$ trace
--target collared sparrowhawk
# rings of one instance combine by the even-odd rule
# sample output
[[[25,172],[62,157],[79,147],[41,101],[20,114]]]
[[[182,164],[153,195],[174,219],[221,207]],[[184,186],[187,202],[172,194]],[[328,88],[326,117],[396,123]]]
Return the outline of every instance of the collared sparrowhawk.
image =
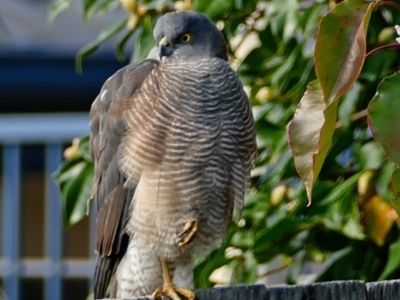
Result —
[[[105,297],[108,285],[112,281],[111,296],[121,298],[134,297],[153,294],[155,298],[166,296],[175,300],[181,295],[194,300],[192,267],[195,255],[205,255],[220,244],[228,230],[234,209],[240,212],[243,206],[244,196],[250,180],[250,169],[256,157],[255,129],[250,104],[238,77],[228,64],[227,45],[223,36],[208,17],[196,12],[174,12],[161,16],[154,29],[156,45],[145,60],[126,66],[108,79],[93,104],[90,113],[91,151],[95,164],[95,171],[92,194],[97,204],[96,248],[98,259],[95,274],[95,299]]]

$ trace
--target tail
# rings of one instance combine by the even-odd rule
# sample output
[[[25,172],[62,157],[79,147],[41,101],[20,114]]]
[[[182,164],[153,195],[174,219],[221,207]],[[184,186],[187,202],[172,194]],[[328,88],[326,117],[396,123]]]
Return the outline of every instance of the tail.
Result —
[[[117,268],[121,260],[125,254],[128,245],[129,237],[125,234],[122,239],[121,246],[117,254],[112,254],[109,256],[103,256],[99,255],[97,260],[94,277],[94,299],[102,299],[107,297],[107,291],[111,280],[114,275]]]
[[[116,260],[114,256],[104,256],[106,257],[99,256],[97,260],[94,277],[94,299],[101,299],[107,297],[107,290],[112,277],[115,271],[116,267]]]

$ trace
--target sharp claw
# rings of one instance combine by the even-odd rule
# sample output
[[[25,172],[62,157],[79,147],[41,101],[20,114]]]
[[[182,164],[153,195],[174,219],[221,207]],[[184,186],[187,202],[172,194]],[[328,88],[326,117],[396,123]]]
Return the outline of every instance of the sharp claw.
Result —
[[[195,294],[193,291],[186,289],[177,287],[173,285],[171,286],[165,287],[161,290],[162,289],[157,289],[152,295],[153,298],[158,299],[162,297],[168,297],[172,300],[182,300],[182,299],[178,294],[182,295],[183,296],[188,300],[195,300]]]
[[[195,294],[192,290],[180,288],[179,287],[175,287],[175,291],[181,295],[182,295],[188,300],[195,300]]]
[[[191,220],[187,222],[184,224],[183,229],[178,235],[179,239],[180,237],[180,242],[177,244],[181,247],[190,242],[196,233],[198,229],[198,220]]]
[[[182,299],[178,294],[182,295],[183,296],[188,300],[195,300],[195,293],[191,290],[183,288],[178,287],[173,284],[169,271],[168,262],[165,260],[161,260],[161,267],[162,265],[164,283],[162,289],[157,289],[152,295],[153,298],[157,299],[163,297],[168,297],[172,300],[182,300]]]
[[[173,300],[182,300],[175,291],[172,287],[170,288],[161,290],[159,289],[154,292],[152,296],[156,299],[158,299],[162,297],[168,297]]]

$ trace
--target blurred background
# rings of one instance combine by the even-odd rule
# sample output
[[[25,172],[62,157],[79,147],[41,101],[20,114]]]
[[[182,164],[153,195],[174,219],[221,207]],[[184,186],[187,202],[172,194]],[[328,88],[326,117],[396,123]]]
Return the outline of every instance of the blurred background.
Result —
[[[73,2],[69,10],[51,22],[47,19],[50,0],[0,0],[0,158],[1,181],[0,206],[0,288],[6,286],[11,293],[0,293],[0,299],[84,299],[88,296],[93,269],[92,227],[94,219],[86,218],[68,230],[63,228],[60,199],[51,175],[62,161],[62,153],[73,138],[88,134],[88,113],[91,104],[106,79],[124,64],[115,59],[112,40],[104,45],[85,65],[84,73],[78,74],[75,69],[75,55],[80,48],[97,36],[100,30],[125,13],[120,9],[85,26],[82,17],[82,7],[79,2]],[[61,295],[57,295],[59,287],[61,285]]]
[[[320,21],[331,9],[343,4],[341,12],[334,20],[341,22],[341,13],[369,24],[365,37],[368,51],[389,45],[397,49],[395,25],[400,23],[400,0],[379,2],[381,6],[366,13],[367,4],[362,1],[314,0],[55,0],[49,11],[50,0],[0,0],[0,289],[0,300],[41,299],[53,300],[86,299],[90,294],[95,255],[92,249],[95,214],[86,217],[86,206],[93,168],[86,138],[72,142],[73,138],[87,136],[90,106],[105,80],[129,61],[144,58],[153,43],[152,29],[158,16],[168,11],[193,9],[207,14],[222,31],[229,43],[232,65],[237,71],[249,96],[255,118],[259,158],[252,174],[252,190],[246,201],[241,220],[233,223],[224,245],[206,258],[199,258],[194,269],[196,288],[203,288],[218,285],[263,283],[268,285],[309,283],[317,281],[346,280],[374,281],[400,278],[400,222],[393,203],[392,174],[398,166],[389,160],[371,133],[367,120],[367,108],[382,80],[400,69],[399,51],[386,48],[365,59],[359,67],[361,72],[348,92],[340,98],[332,142],[313,190],[313,204],[309,207],[304,183],[297,173],[288,140],[287,128],[309,83],[317,77],[314,68],[314,48]],[[318,37],[332,41],[337,28],[335,24]],[[319,61],[326,63],[335,49],[325,49]],[[354,42],[336,38],[339,47],[352,46]],[[77,71],[84,57],[83,72]],[[54,184],[55,173],[61,190]]]

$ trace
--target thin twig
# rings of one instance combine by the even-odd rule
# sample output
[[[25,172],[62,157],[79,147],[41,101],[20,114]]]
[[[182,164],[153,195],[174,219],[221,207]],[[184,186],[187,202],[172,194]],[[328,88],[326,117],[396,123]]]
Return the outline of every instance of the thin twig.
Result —
[[[266,277],[270,275],[272,275],[276,273],[278,273],[285,270],[286,269],[291,265],[285,265],[287,266],[282,266],[272,270],[266,272],[261,274],[261,275],[258,276],[258,279]]]
[[[391,44],[387,45],[381,46],[372,50],[365,55],[365,59],[366,58],[379,51],[382,50],[390,48],[400,48],[400,44]]]
[[[367,117],[368,113],[367,109],[365,109],[351,115],[350,118],[351,121],[356,121],[365,117]],[[335,129],[338,129],[343,126],[343,122],[342,122],[339,120],[338,120],[335,125]]]
[[[379,1],[378,3],[377,1],[376,7],[382,6],[383,5],[387,5],[392,6],[398,9],[399,10],[400,10],[400,6],[399,4],[392,1]]]
[[[367,109],[363,109],[365,110],[362,110],[351,115],[350,118],[353,121],[355,121],[365,117],[369,114],[368,113]]]

